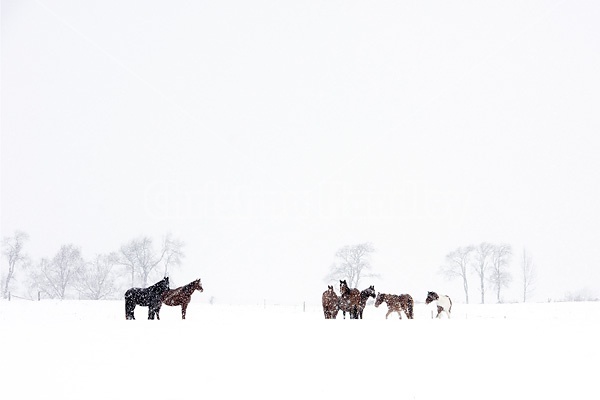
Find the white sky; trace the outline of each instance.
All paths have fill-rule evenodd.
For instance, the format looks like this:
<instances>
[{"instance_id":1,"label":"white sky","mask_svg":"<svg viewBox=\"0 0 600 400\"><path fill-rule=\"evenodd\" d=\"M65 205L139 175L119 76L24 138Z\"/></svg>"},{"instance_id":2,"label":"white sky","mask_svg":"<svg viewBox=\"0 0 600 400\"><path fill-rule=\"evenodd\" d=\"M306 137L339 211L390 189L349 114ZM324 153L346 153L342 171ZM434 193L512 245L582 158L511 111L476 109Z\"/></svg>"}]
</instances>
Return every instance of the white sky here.
<instances>
[{"instance_id":1,"label":"white sky","mask_svg":"<svg viewBox=\"0 0 600 400\"><path fill-rule=\"evenodd\" d=\"M184 267L170 274L179 285L201 276L207 293L222 301L318 302L337 248L370 240L377 250L372 263L383 278L374 282L379 292L410 293L421 302L429 289L445 292L462 301L461 283L445 281L436 273L446 254L457 247L487 241L514 245L513 287L505 296L507 300L519 298L518 257L524 246L533 255L539 275L535 298L541 300L583 290L600 295L600 191L597 178L600 170L600 6L596 1L432 2L379 1L205 1L182 4L153 1L2 1L1 221L2 237L20 229L30 234L27 250L34 259L52 256L63 243L80 245L85 256L116 250L124 243L143 234L158 239L168 231L186 242ZM471 299L479 298L473 277Z\"/></svg>"}]
</instances>

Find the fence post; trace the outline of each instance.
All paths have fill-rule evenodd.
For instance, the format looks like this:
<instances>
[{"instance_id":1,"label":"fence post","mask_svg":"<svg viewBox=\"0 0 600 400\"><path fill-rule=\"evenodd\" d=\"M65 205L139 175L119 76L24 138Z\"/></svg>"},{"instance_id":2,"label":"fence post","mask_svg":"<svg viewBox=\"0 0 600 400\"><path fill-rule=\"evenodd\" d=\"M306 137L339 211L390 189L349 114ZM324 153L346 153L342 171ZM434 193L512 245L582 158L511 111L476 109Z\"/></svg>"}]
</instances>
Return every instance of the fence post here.
<instances>
[{"instance_id":1,"label":"fence post","mask_svg":"<svg viewBox=\"0 0 600 400\"><path fill-rule=\"evenodd\" d=\"M304 300L303 305L303 312L306 312L306 303Z\"/></svg>"},{"instance_id":2,"label":"fence post","mask_svg":"<svg viewBox=\"0 0 600 400\"><path fill-rule=\"evenodd\" d=\"M38 301L42 300L41 299L41 291L38 291Z\"/></svg>"},{"instance_id":3,"label":"fence post","mask_svg":"<svg viewBox=\"0 0 600 400\"><path fill-rule=\"evenodd\" d=\"M8 292L8 301L11 301L11 292Z\"/></svg>"}]
</instances>

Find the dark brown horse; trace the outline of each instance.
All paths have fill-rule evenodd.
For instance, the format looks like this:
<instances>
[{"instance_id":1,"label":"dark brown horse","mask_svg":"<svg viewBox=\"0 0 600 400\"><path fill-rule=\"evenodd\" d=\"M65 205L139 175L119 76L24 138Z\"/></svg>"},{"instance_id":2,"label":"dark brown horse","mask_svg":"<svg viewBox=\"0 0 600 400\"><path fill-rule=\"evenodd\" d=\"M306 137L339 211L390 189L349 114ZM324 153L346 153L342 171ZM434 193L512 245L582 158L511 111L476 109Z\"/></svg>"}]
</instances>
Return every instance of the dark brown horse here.
<instances>
[{"instance_id":1,"label":"dark brown horse","mask_svg":"<svg viewBox=\"0 0 600 400\"><path fill-rule=\"evenodd\" d=\"M411 296L408 294L397 295L389 294L378 293L376 298L375 307L379 307L379 305L383 302L387 303L388 311L386 314L386 320L391 312L397 312L401 320L402 318L401 311L404 312L408 319L413 319L413 314L414 302Z\"/></svg>"},{"instance_id":2,"label":"dark brown horse","mask_svg":"<svg viewBox=\"0 0 600 400\"><path fill-rule=\"evenodd\" d=\"M169 306L181 306L182 319L185 319L186 315L186 310L188 305L191 300L192 294L197 290L203 293L203 290L200 279L198 279L190 283L181 287L171 290L166 291L162 296L162 302Z\"/></svg>"},{"instance_id":3,"label":"dark brown horse","mask_svg":"<svg viewBox=\"0 0 600 400\"><path fill-rule=\"evenodd\" d=\"M335 292L333 286L329 285L327 291L323 292L322 299L322 303L325 319L335 319L339 311L339 298Z\"/></svg>"},{"instance_id":4,"label":"dark brown horse","mask_svg":"<svg viewBox=\"0 0 600 400\"><path fill-rule=\"evenodd\" d=\"M367 302L368 298L371 297L376 298L376 293L373 285L370 286L370 287L360 292L360 302L358 312L358 316L361 320L363 317L363 312Z\"/></svg>"},{"instance_id":5,"label":"dark brown horse","mask_svg":"<svg viewBox=\"0 0 600 400\"><path fill-rule=\"evenodd\" d=\"M342 309L344 320L346 312L348 312L350 316L350 319L358 319L358 316L360 304L360 291L355 288L350 289L347 284L346 280L340 280L340 290L341 296L339 304L341 311Z\"/></svg>"}]
</instances>

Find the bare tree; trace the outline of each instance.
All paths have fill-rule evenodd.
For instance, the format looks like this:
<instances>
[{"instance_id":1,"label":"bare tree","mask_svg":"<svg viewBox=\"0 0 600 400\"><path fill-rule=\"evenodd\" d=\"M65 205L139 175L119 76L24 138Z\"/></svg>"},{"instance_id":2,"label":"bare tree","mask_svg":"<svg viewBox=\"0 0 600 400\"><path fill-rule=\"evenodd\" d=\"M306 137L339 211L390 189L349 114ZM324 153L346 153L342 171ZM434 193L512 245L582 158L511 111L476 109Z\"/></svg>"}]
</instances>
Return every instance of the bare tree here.
<instances>
[{"instance_id":1,"label":"bare tree","mask_svg":"<svg viewBox=\"0 0 600 400\"><path fill-rule=\"evenodd\" d=\"M67 289L73 285L75 278L79 271L83 266L84 262L79 249L72 245L63 245L52 260L42 259L33 273L32 279L36 288L51 298L65 299L67 294Z\"/></svg>"},{"instance_id":2,"label":"bare tree","mask_svg":"<svg viewBox=\"0 0 600 400\"><path fill-rule=\"evenodd\" d=\"M485 302L485 282L488 270L490 265L490 261L494 246L491 243L484 242L475 247L474 256L474 260L473 267L479 277L480 283L481 303L484 304Z\"/></svg>"},{"instance_id":3,"label":"bare tree","mask_svg":"<svg viewBox=\"0 0 600 400\"><path fill-rule=\"evenodd\" d=\"M343 279L347 280L349 287L358 287L361 278L376 277L379 275L367 272L372 268L370 262L370 256L374 251L374 246L370 243L364 243L355 245L348 245L341 248L336 252L335 256L339 262L332 264L330 273L325 280L329 281Z\"/></svg>"},{"instance_id":4,"label":"bare tree","mask_svg":"<svg viewBox=\"0 0 600 400\"><path fill-rule=\"evenodd\" d=\"M466 303L469 303L468 271L472 261L473 253L476 249L472 246L468 246L464 247L460 247L446 255L446 263L441 267L440 272L449 280L457 278L462 279Z\"/></svg>"},{"instance_id":5,"label":"bare tree","mask_svg":"<svg viewBox=\"0 0 600 400\"><path fill-rule=\"evenodd\" d=\"M173 239L171 234L167 234L163 239L162 247L165 253L162 263L164 266L164 271L165 277L168 273L169 267L174 266L180 266L185 255L183 251L184 242L178 239Z\"/></svg>"},{"instance_id":6,"label":"bare tree","mask_svg":"<svg viewBox=\"0 0 600 400\"><path fill-rule=\"evenodd\" d=\"M537 277L536 269L532 257L528 253L526 249L523 249L523 253L521 262L521 266L523 289L523 302L526 302L528 297L533 291L534 285Z\"/></svg>"},{"instance_id":7,"label":"bare tree","mask_svg":"<svg viewBox=\"0 0 600 400\"><path fill-rule=\"evenodd\" d=\"M118 256L115 252L107 255L97 255L91 262L85 263L83 267L78 271L74 285L82 298L96 300L105 299L110 297L117 292L117 289L115 267L118 263Z\"/></svg>"},{"instance_id":8,"label":"bare tree","mask_svg":"<svg viewBox=\"0 0 600 400\"><path fill-rule=\"evenodd\" d=\"M26 232L19 231L15 231L14 236L2 238L2 254L8 259L8 271L5 277L3 277L2 284L2 297L5 298L8 296L10 284L13 279L14 281L16 270L25 266L29 261L28 257L23 249L24 244L29 238Z\"/></svg>"},{"instance_id":9,"label":"bare tree","mask_svg":"<svg viewBox=\"0 0 600 400\"><path fill-rule=\"evenodd\" d=\"M152 239L146 236L135 239L122 246L119 252L119 263L129 269L131 273L131 286L134 286L136 274L140 277L142 287L147 287L149 277L154 270L160 265L164 266L166 275L170 266L181 265L181 260L184 256L182 249L184 245L181 241L172 239L170 234L164 237L161 248L157 253L154 249Z\"/></svg>"},{"instance_id":10,"label":"bare tree","mask_svg":"<svg viewBox=\"0 0 600 400\"><path fill-rule=\"evenodd\" d=\"M496 290L497 298L497 302L501 303L501 292L502 288L507 288L512 280L512 276L508 271L509 264L512 253L512 249L510 245L506 244L500 244L493 247L491 255L491 268L489 280Z\"/></svg>"}]
</instances>

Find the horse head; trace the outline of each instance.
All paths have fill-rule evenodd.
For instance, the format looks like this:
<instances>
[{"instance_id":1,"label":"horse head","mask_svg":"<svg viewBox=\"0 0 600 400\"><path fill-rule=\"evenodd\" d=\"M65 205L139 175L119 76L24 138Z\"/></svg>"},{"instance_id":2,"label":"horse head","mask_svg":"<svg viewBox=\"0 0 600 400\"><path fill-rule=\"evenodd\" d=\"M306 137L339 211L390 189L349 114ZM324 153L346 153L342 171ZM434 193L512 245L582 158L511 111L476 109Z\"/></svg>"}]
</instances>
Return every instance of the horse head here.
<instances>
[{"instance_id":1,"label":"horse head","mask_svg":"<svg viewBox=\"0 0 600 400\"><path fill-rule=\"evenodd\" d=\"M364 290L363 290L362 294L363 293L368 297L366 298L371 297L376 298L376 293L374 287L374 285L371 285L370 287Z\"/></svg>"},{"instance_id":2,"label":"horse head","mask_svg":"<svg viewBox=\"0 0 600 400\"><path fill-rule=\"evenodd\" d=\"M203 292L203 288L201 282L201 280L199 279L195 281L195 290L197 290L201 292Z\"/></svg>"},{"instance_id":3,"label":"horse head","mask_svg":"<svg viewBox=\"0 0 600 400\"><path fill-rule=\"evenodd\" d=\"M426 300L426 304L429 304L434 301L439 299L439 296L434 292L428 292L428 294Z\"/></svg>"},{"instance_id":4,"label":"horse head","mask_svg":"<svg viewBox=\"0 0 600 400\"><path fill-rule=\"evenodd\" d=\"M346 282L346 280L340 280L340 291L341 295L343 295L349 292L349 288Z\"/></svg>"},{"instance_id":5,"label":"horse head","mask_svg":"<svg viewBox=\"0 0 600 400\"><path fill-rule=\"evenodd\" d=\"M159 282L158 288L161 293L166 291L169 290L170 287L169 282L169 277L167 276L166 275L160 283Z\"/></svg>"},{"instance_id":6,"label":"horse head","mask_svg":"<svg viewBox=\"0 0 600 400\"><path fill-rule=\"evenodd\" d=\"M385 294L381 293L378 293L376 297L375 306L375 307L379 307L379 306L385 299Z\"/></svg>"}]
</instances>

